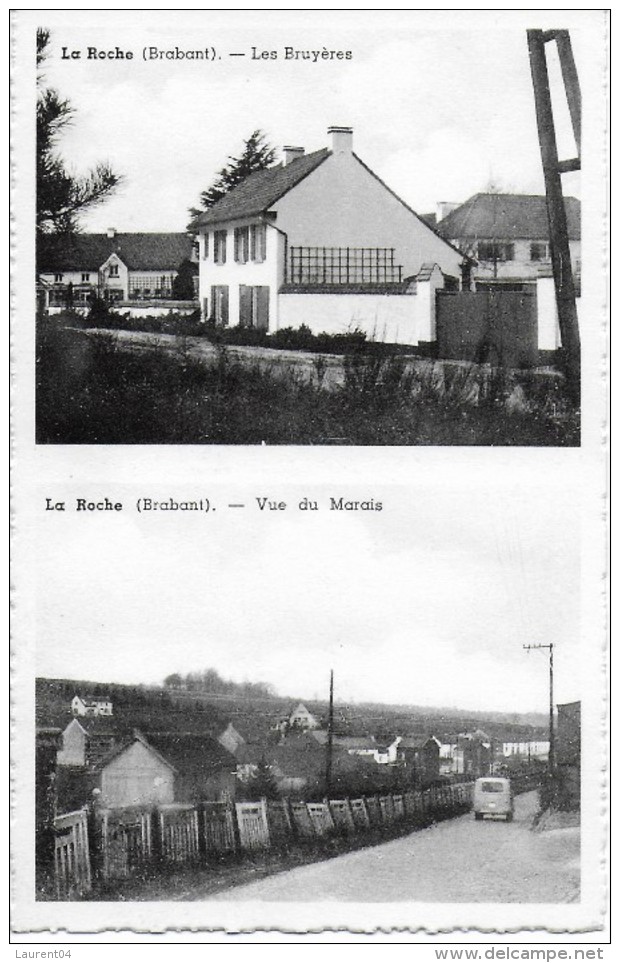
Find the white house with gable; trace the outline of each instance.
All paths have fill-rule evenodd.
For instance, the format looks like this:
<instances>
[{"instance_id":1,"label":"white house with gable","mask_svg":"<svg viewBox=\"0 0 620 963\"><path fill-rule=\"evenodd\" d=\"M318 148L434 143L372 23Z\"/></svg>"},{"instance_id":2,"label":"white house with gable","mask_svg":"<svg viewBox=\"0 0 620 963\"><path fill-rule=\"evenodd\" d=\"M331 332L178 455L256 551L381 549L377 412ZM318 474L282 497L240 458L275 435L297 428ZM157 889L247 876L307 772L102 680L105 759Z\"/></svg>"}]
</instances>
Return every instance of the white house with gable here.
<instances>
[{"instance_id":1,"label":"white house with gable","mask_svg":"<svg viewBox=\"0 0 620 963\"><path fill-rule=\"evenodd\" d=\"M353 150L353 130L347 127L330 127L331 146L308 154L300 147L285 147L283 164L252 174L189 226L199 239L199 287L202 316L220 325L242 325L270 332L286 327L308 326L315 332L341 333L356 327L379 339L423 346L434 342L434 290L439 287L459 288L464 255L434 231L365 164Z\"/></svg>"},{"instance_id":2,"label":"white house with gable","mask_svg":"<svg viewBox=\"0 0 620 963\"><path fill-rule=\"evenodd\" d=\"M109 695L97 696L89 694L75 694L71 703L71 711L74 716L112 716L113 712L113 705Z\"/></svg>"}]
</instances>

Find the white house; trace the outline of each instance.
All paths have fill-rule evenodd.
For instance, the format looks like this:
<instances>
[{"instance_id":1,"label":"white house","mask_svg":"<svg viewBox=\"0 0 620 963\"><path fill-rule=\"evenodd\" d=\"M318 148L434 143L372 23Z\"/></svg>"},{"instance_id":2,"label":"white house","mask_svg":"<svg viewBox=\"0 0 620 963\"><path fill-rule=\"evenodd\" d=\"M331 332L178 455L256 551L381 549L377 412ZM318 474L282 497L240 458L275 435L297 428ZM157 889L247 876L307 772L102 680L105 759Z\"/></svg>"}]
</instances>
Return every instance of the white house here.
<instances>
[{"instance_id":1,"label":"white house","mask_svg":"<svg viewBox=\"0 0 620 963\"><path fill-rule=\"evenodd\" d=\"M426 283L435 269L442 279L435 285L459 287L464 256L430 227L353 152L353 131L347 127L330 127L331 146L306 155L302 147L285 147L283 164L251 175L189 226L199 238L199 292L203 317L222 325L242 325L269 331L306 324L314 331L341 332L356 326L378 336L413 344L433 341L432 323L425 304L422 321L415 316L423 310L416 300L416 279L424 267Z\"/></svg>"},{"instance_id":2,"label":"white house","mask_svg":"<svg viewBox=\"0 0 620 963\"><path fill-rule=\"evenodd\" d=\"M62 746L57 753L57 765L61 766L78 767L84 767L87 763L88 734L86 730L80 723L76 717L67 726L62 733Z\"/></svg>"},{"instance_id":3,"label":"white house","mask_svg":"<svg viewBox=\"0 0 620 963\"><path fill-rule=\"evenodd\" d=\"M128 806L169 804L174 801L176 769L139 733L135 732L132 738L127 742L114 748L96 767L100 792L100 803L103 807L120 808Z\"/></svg>"},{"instance_id":4,"label":"white house","mask_svg":"<svg viewBox=\"0 0 620 963\"><path fill-rule=\"evenodd\" d=\"M294 728L311 730L319 728L319 723L315 716L307 709L303 703L300 703L291 713L288 719L288 726Z\"/></svg>"},{"instance_id":5,"label":"white house","mask_svg":"<svg viewBox=\"0 0 620 963\"><path fill-rule=\"evenodd\" d=\"M120 233L111 228L104 234L44 235L38 240L37 253L38 278L47 292L48 307L52 312L70 306L77 308L87 305L96 293L119 306L129 302L155 307L173 298L173 285L181 268L196 273L194 241L187 233Z\"/></svg>"},{"instance_id":6,"label":"white house","mask_svg":"<svg viewBox=\"0 0 620 963\"><path fill-rule=\"evenodd\" d=\"M113 706L109 696L97 696L89 694L80 695L75 693L71 703L71 710L74 716L112 716L113 712Z\"/></svg>"},{"instance_id":7,"label":"white house","mask_svg":"<svg viewBox=\"0 0 620 963\"><path fill-rule=\"evenodd\" d=\"M548 759L549 753L549 740L526 740L524 741L504 741L502 744L502 755L505 757L518 757L524 759Z\"/></svg>"},{"instance_id":8,"label":"white house","mask_svg":"<svg viewBox=\"0 0 620 963\"><path fill-rule=\"evenodd\" d=\"M544 267L551 268L551 259L546 199L544 195L509 194L488 192L476 194L461 205L443 203L440 207L440 214L450 211L437 221L437 231L476 262L471 275L477 289L488 287L513 287L535 282ZM581 268L581 212L579 199L567 196L564 200L572 268L578 278Z\"/></svg>"}]
</instances>

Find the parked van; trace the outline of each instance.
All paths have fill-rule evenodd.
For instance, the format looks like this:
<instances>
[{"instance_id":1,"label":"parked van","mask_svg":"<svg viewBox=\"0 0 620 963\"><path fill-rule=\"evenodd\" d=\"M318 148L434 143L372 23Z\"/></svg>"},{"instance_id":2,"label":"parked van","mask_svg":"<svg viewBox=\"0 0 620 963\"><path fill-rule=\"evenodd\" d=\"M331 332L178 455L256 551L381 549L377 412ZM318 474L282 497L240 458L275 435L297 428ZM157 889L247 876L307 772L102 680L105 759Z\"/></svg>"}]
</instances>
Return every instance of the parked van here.
<instances>
[{"instance_id":1,"label":"parked van","mask_svg":"<svg viewBox=\"0 0 620 963\"><path fill-rule=\"evenodd\" d=\"M503 816L509 823L513 818L513 797L510 780L506 778L494 777L483 777L476 780L474 787L473 808L476 820L482 820L484 815Z\"/></svg>"}]
</instances>

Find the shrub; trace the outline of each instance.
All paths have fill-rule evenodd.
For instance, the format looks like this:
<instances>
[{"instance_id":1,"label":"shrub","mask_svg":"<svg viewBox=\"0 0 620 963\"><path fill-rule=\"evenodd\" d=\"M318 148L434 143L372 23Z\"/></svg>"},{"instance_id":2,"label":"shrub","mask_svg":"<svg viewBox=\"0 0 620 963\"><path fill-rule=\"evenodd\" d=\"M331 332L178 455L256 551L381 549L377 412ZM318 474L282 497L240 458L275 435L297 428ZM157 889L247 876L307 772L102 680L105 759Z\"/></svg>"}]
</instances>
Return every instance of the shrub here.
<instances>
[{"instance_id":1,"label":"shrub","mask_svg":"<svg viewBox=\"0 0 620 963\"><path fill-rule=\"evenodd\" d=\"M445 366L430 362L416 362L385 350L347 352L341 365L334 362L333 371L343 373L344 384L338 385L334 376L326 385L326 360L321 354L312 366L292 366L231 356L227 342L217 342L214 360L197 358L193 341L185 336L164 343L125 345L113 335L83 331L42 323L37 340L37 442L42 443L80 444L224 444L491 445L574 445L579 443L579 412L567 406L561 417L552 414L543 391L526 405L512 410L497 389L480 399L480 375L475 368Z\"/></svg>"}]
</instances>

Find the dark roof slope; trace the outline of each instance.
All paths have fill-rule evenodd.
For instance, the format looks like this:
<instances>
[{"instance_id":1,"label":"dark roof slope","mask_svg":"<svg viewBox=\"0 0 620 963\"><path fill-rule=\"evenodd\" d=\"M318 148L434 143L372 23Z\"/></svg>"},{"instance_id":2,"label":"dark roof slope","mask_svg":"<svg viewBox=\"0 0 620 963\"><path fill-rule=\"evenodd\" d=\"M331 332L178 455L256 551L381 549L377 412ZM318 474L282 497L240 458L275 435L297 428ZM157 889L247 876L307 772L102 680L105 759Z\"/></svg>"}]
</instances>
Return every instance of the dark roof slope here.
<instances>
[{"instance_id":1,"label":"dark roof slope","mask_svg":"<svg viewBox=\"0 0 620 963\"><path fill-rule=\"evenodd\" d=\"M453 240L482 238L487 239L546 239L549 235L545 195L536 195L478 193L437 223L437 230L444 238ZM568 196L565 200L569 239L574 240L580 239L580 200Z\"/></svg>"},{"instance_id":2,"label":"dark roof slope","mask_svg":"<svg viewBox=\"0 0 620 963\"><path fill-rule=\"evenodd\" d=\"M147 734L150 746L154 748L181 773L210 774L219 771L234 772L237 764L236 757L219 744L214 738L198 733L151 733Z\"/></svg>"},{"instance_id":3,"label":"dark roof slope","mask_svg":"<svg viewBox=\"0 0 620 963\"><path fill-rule=\"evenodd\" d=\"M193 243L191 237L183 233L117 233L113 238L103 234L91 234L85 233L67 236L43 235L38 242L37 262L38 272L87 271L97 271L113 252L117 253L125 265L131 270L155 271L160 270L177 270L182 262L191 257Z\"/></svg>"},{"instance_id":4,"label":"dark roof slope","mask_svg":"<svg viewBox=\"0 0 620 963\"><path fill-rule=\"evenodd\" d=\"M191 229L206 225L239 218L255 216L264 212L314 170L329 156L330 151L326 148L300 157L285 166L282 164L250 175L211 208L192 222Z\"/></svg>"}]
</instances>

